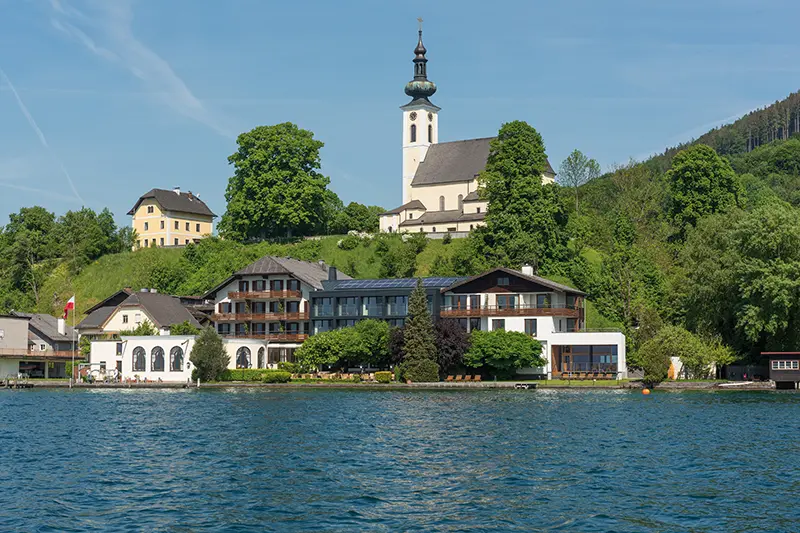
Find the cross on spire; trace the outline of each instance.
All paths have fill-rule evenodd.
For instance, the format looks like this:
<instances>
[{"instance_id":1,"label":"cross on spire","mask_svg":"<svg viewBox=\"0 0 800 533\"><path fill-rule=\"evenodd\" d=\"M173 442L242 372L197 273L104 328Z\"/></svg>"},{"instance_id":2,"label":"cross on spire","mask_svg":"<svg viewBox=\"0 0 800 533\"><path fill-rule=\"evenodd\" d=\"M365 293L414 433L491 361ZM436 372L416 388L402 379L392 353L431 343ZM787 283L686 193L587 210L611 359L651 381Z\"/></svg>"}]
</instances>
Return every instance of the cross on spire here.
<instances>
[{"instance_id":1,"label":"cross on spire","mask_svg":"<svg viewBox=\"0 0 800 533\"><path fill-rule=\"evenodd\" d=\"M417 19L419 26L419 30L421 33L422 29L423 19L422 17L418 17Z\"/></svg>"}]
</instances>

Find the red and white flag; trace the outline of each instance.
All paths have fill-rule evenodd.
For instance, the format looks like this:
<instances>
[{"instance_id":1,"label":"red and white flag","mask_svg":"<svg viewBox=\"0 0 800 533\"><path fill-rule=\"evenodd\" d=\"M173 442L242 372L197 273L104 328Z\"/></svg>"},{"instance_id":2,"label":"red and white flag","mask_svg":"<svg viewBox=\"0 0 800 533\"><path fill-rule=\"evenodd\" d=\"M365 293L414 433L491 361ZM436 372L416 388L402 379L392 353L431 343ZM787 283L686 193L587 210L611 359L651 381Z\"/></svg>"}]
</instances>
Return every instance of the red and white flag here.
<instances>
[{"instance_id":1,"label":"red and white flag","mask_svg":"<svg viewBox=\"0 0 800 533\"><path fill-rule=\"evenodd\" d=\"M69 300L65 306L64 311L64 319L66 319L70 310L74 310L75 308L75 296L74 296L69 299Z\"/></svg>"}]
</instances>

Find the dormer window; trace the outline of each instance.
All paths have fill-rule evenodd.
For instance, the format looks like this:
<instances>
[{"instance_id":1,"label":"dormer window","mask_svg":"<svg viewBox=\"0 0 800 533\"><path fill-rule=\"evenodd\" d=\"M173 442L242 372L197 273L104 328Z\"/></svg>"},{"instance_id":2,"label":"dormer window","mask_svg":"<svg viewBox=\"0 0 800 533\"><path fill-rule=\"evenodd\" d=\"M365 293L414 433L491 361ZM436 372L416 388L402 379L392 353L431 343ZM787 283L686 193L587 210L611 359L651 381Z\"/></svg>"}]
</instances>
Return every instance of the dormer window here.
<instances>
[{"instance_id":1,"label":"dormer window","mask_svg":"<svg viewBox=\"0 0 800 533\"><path fill-rule=\"evenodd\" d=\"M154 206L150 205L151 206L147 206L147 213L150 214L154 213Z\"/></svg>"},{"instance_id":2,"label":"dormer window","mask_svg":"<svg viewBox=\"0 0 800 533\"><path fill-rule=\"evenodd\" d=\"M508 277L498 277L497 284L499 286L508 286L510 285L510 281Z\"/></svg>"}]
</instances>

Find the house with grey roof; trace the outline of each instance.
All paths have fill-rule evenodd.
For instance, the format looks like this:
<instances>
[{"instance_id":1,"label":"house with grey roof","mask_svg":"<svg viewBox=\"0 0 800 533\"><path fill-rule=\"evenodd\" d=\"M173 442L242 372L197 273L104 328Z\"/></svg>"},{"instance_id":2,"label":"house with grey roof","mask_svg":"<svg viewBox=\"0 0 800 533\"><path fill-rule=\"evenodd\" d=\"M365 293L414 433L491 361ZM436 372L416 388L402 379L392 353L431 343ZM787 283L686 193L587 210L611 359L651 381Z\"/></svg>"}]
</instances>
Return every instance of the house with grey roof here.
<instances>
[{"instance_id":1,"label":"house with grey roof","mask_svg":"<svg viewBox=\"0 0 800 533\"><path fill-rule=\"evenodd\" d=\"M480 197L477 177L485 169L493 137L439 143L438 107L431 103L430 98L438 88L427 77L427 51L422 42L422 29L414 53L414 78L405 86L405 92L412 100L402 107L403 119L402 205L380 215L380 228L382 232L424 232L429 234L466 233L483 223L488 206ZM543 184L553 184L556 175L548 161L541 178Z\"/></svg>"},{"instance_id":2,"label":"house with grey roof","mask_svg":"<svg viewBox=\"0 0 800 533\"><path fill-rule=\"evenodd\" d=\"M128 213L132 218L132 225L138 236L133 249L152 247L178 247L197 242L213 233L213 221L216 216L200 197L190 191L183 192L177 187L172 190L154 188L142 195Z\"/></svg>"},{"instance_id":3,"label":"house with grey roof","mask_svg":"<svg viewBox=\"0 0 800 533\"><path fill-rule=\"evenodd\" d=\"M23 374L36 378L66 378L66 362L73 358L73 349L77 350L77 335L72 328L65 323L64 319L45 314L17 312L13 311L9 314L0 316L0 381Z\"/></svg>"},{"instance_id":4,"label":"house with grey roof","mask_svg":"<svg viewBox=\"0 0 800 533\"><path fill-rule=\"evenodd\" d=\"M219 334L223 336L236 368L263 368L274 367L280 362L293 361L294 350L310 335L309 321L311 294L323 288L323 282L332 277L336 279L351 279L323 262L308 262L286 257L265 256L237 271L207 293L203 298L214 302L214 313L211 318Z\"/></svg>"}]
</instances>

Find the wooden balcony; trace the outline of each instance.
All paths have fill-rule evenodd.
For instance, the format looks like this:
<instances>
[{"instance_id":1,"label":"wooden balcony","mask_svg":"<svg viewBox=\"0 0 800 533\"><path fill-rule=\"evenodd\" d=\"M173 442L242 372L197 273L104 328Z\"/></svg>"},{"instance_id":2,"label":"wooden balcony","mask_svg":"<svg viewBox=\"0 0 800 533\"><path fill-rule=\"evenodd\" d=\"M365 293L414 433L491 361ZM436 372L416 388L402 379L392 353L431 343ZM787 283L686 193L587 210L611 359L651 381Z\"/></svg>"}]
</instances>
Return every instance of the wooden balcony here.
<instances>
[{"instance_id":1,"label":"wooden balcony","mask_svg":"<svg viewBox=\"0 0 800 533\"><path fill-rule=\"evenodd\" d=\"M584 309L574 306L570 307L564 306L559 307L555 306L540 307L532 306L517 305L515 306L486 306L472 309L468 309L453 307L442 307L440 313L441 318L496 317L533 316L533 317L544 316L575 318L580 318Z\"/></svg>"},{"instance_id":2,"label":"wooden balcony","mask_svg":"<svg viewBox=\"0 0 800 533\"><path fill-rule=\"evenodd\" d=\"M33 351L22 349L6 349L0 349L0 358L13 358L36 359L64 360L73 358L73 351ZM74 353L76 360L82 359L83 357L76 343L76 349Z\"/></svg>"},{"instance_id":3,"label":"wooden balcony","mask_svg":"<svg viewBox=\"0 0 800 533\"><path fill-rule=\"evenodd\" d=\"M228 297L233 300L240 300L245 299L249 300L270 299L297 299L302 298L302 293L298 290L289 290L277 291L267 290L265 291L237 291L228 293Z\"/></svg>"},{"instance_id":4,"label":"wooden balcony","mask_svg":"<svg viewBox=\"0 0 800 533\"><path fill-rule=\"evenodd\" d=\"M213 322L258 322L281 321L300 321L309 319L309 314L306 310L305 312L281 313L218 313L211 316Z\"/></svg>"},{"instance_id":5,"label":"wooden balcony","mask_svg":"<svg viewBox=\"0 0 800 533\"><path fill-rule=\"evenodd\" d=\"M301 333L271 333L242 334L227 334L221 335L227 339L242 339L263 340L273 342L301 342L307 339L309 335Z\"/></svg>"}]
</instances>

